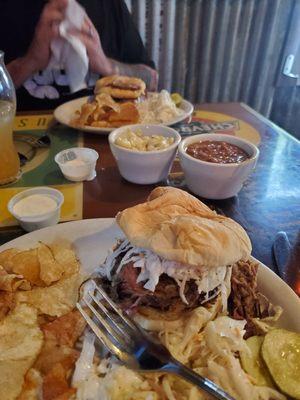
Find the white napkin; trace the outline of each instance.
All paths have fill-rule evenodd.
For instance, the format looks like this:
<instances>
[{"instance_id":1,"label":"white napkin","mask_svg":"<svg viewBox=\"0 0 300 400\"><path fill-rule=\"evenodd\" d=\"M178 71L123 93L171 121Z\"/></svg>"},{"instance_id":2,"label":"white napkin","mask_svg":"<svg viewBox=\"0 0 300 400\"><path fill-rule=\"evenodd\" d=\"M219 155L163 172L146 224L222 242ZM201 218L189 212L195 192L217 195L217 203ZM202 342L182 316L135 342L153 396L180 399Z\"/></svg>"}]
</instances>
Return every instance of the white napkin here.
<instances>
[{"instance_id":1,"label":"white napkin","mask_svg":"<svg viewBox=\"0 0 300 400\"><path fill-rule=\"evenodd\" d=\"M84 8L79 5L76 0L69 0L64 19L59 26L60 38L53 40L51 44L52 56L48 66L46 70L57 70L64 69L67 76L70 89L72 93L87 87L86 80L89 62L85 45L76 37L67 32L68 30L74 28L80 30L84 20L85 14Z\"/></svg>"}]
</instances>

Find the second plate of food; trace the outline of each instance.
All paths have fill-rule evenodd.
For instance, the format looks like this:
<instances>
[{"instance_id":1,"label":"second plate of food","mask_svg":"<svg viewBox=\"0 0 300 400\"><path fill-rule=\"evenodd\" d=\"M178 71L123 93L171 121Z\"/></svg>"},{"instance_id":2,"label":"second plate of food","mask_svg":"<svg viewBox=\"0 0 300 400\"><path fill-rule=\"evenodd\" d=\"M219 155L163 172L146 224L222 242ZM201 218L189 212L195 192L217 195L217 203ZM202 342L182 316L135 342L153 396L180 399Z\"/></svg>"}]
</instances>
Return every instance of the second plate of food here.
<instances>
[{"instance_id":1,"label":"second plate of food","mask_svg":"<svg viewBox=\"0 0 300 400\"><path fill-rule=\"evenodd\" d=\"M63 104L56 108L54 112L54 116L58 122L70 127L86 132L101 134L107 134L118 127L133 123L133 120L117 120L109 122L104 119L99 121L94 117L102 111L100 102L94 107L87 106L83 107L85 105L91 104L91 99L88 96L76 99ZM183 98L177 107L172 101L170 95L166 90L159 93L148 93L147 100L135 104L139 114L139 119L136 123L144 123L171 126L188 118L193 112L194 108L192 104ZM80 117L82 122L87 119L86 123L80 123ZM120 103L123 108L125 103ZM124 110L126 115L128 110ZM103 124L108 126L98 126ZM95 98L94 103L97 103Z\"/></svg>"}]
</instances>

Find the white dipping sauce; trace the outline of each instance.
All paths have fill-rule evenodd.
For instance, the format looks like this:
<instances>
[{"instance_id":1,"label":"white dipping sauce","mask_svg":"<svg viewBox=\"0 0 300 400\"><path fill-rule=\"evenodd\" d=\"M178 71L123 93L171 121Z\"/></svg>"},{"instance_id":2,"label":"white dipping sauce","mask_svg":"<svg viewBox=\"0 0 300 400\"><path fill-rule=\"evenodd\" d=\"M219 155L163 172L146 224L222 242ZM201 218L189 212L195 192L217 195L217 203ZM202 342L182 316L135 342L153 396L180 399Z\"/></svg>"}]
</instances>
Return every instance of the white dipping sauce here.
<instances>
[{"instance_id":1,"label":"white dipping sauce","mask_svg":"<svg viewBox=\"0 0 300 400\"><path fill-rule=\"evenodd\" d=\"M42 215L50 212L55 210L57 206L57 202L52 198L46 195L34 194L22 199L15 204L13 208L14 213L19 217L30 217Z\"/></svg>"},{"instance_id":2,"label":"white dipping sauce","mask_svg":"<svg viewBox=\"0 0 300 400\"><path fill-rule=\"evenodd\" d=\"M80 166L84 166L86 165L85 161L82 160L78 158L75 159L71 160L70 160L64 163L65 166L76 166L74 167Z\"/></svg>"}]
</instances>

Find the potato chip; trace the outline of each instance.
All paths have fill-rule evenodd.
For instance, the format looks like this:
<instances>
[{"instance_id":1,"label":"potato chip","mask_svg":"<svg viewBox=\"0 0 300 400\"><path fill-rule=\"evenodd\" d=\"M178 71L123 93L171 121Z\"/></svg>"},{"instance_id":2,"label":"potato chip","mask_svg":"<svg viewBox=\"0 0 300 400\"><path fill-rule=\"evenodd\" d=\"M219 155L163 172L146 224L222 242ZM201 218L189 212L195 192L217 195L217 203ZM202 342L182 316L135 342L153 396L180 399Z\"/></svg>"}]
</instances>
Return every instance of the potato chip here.
<instances>
[{"instance_id":1,"label":"potato chip","mask_svg":"<svg viewBox=\"0 0 300 400\"><path fill-rule=\"evenodd\" d=\"M12 292L8 292L0 291L0 321L7 315L9 311L13 309L15 305L14 293Z\"/></svg>"},{"instance_id":2,"label":"potato chip","mask_svg":"<svg viewBox=\"0 0 300 400\"><path fill-rule=\"evenodd\" d=\"M98 106L97 106L93 113L92 113L90 117L94 122L99 120L101 119L105 119L107 114L107 112L102 108Z\"/></svg>"},{"instance_id":3,"label":"potato chip","mask_svg":"<svg viewBox=\"0 0 300 400\"><path fill-rule=\"evenodd\" d=\"M76 256L73 250L65 245L62 245L58 243L57 243L50 246L51 249L55 259L62 267L64 272L64 276L69 276L71 275L79 272L79 264L76 258Z\"/></svg>"},{"instance_id":4,"label":"potato chip","mask_svg":"<svg viewBox=\"0 0 300 400\"><path fill-rule=\"evenodd\" d=\"M124 121L128 122L129 121L133 124L138 122L139 118L139 113L135 104L131 102L121 103L120 111L118 112L112 112L108 120L112 123L118 121Z\"/></svg>"},{"instance_id":5,"label":"potato chip","mask_svg":"<svg viewBox=\"0 0 300 400\"><path fill-rule=\"evenodd\" d=\"M24 382L22 389L22 391L17 400L36 400L40 398L40 394L42 386L42 378L41 373L37 370L33 368L32 368L26 373L25 377Z\"/></svg>"},{"instance_id":6,"label":"potato chip","mask_svg":"<svg viewBox=\"0 0 300 400\"><path fill-rule=\"evenodd\" d=\"M25 375L34 362L41 348L43 340L43 335L37 323L37 310L25 304L20 304L0 323L0 380L1 400L15 400L21 391Z\"/></svg>"},{"instance_id":7,"label":"potato chip","mask_svg":"<svg viewBox=\"0 0 300 400\"><path fill-rule=\"evenodd\" d=\"M3 250L5 251L0 252L0 264L8 273L12 272L12 265L13 267L12 258L20 251L14 248L10 248L12 249Z\"/></svg>"},{"instance_id":8,"label":"potato chip","mask_svg":"<svg viewBox=\"0 0 300 400\"><path fill-rule=\"evenodd\" d=\"M73 348L74 345L83 331L86 325L85 321L77 310L75 310L58 318L51 322L47 323L42 326L42 330L44 334L44 343L41 351L35 364L35 367L39 369L43 374L46 374L53 368L54 364L61 362L67 358L76 361L79 355L79 352Z\"/></svg>"},{"instance_id":9,"label":"potato chip","mask_svg":"<svg viewBox=\"0 0 300 400\"><path fill-rule=\"evenodd\" d=\"M40 242L37 252L38 258L40 265L40 278L48 287L52 283L57 281L61 278L64 273L63 265L57 262L50 248L44 244L45 243Z\"/></svg>"},{"instance_id":10,"label":"potato chip","mask_svg":"<svg viewBox=\"0 0 300 400\"><path fill-rule=\"evenodd\" d=\"M40 279L40 265L37 253L37 249L33 249L29 250L21 251L13 256L11 261L13 265L12 266L12 272L18 275L22 275L25 279L31 283L36 285L43 286L43 282Z\"/></svg>"},{"instance_id":11,"label":"potato chip","mask_svg":"<svg viewBox=\"0 0 300 400\"><path fill-rule=\"evenodd\" d=\"M124 103L117 103L108 93L102 93L96 95L94 100L83 104L79 113L79 117L73 120L73 124L77 126L90 126L102 128L103 127L116 127L139 122L139 112L135 103L128 101Z\"/></svg>"},{"instance_id":12,"label":"potato chip","mask_svg":"<svg viewBox=\"0 0 300 400\"><path fill-rule=\"evenodd\" d=\"M74 310L58 318L53 321L46 324L41 328L44 334L45 340L49 340L55 341L55 345L65 345L69 347L73 347L85 328L86 322L83 318L78 310Z\"/></svg>"},{"instance_id":13,"label":"potato chip","mask_svg":"<svg viewBox=\"0 0 300 400\"><path fill-rule=\"evenodd\" d=\"M79 287L83 280L82 276L79 274L74 274L69 277L64 278L49 287L41 288L35 288L30 291L16 293L16 301L22 303L27 303L35 307L42 313L52 316L61 316L72 310L75 306L78 299L78 293Z\"/></svg>"},{"instance_id":14,"label":"potato chip","mask_svg":"<svg viewBox=\"0 0 300 400\"><path fill-rule=\"evenodd\" d=\"M113 99L109 94L104 93L100 93L100 94L95 95L95 100L97 103L99 108L104 109L110 108L111 109L114 111L118 112L120 109L120 104Z\"/></svg>"},{"instance_id":15,"label":"potato chip","mask_svg":"<svg viewBox=\"0 0 300 400\"><path fill-rule=\"evenodd\" d=\"M52 400L60 398L63 398L59 396L68 395L67 399L72 395L76 393L76 389L69 387L68 381L68 377L70 370L74 365L75 361L64 360L64 362L59 363L55 364L49 373L44 377L43 384L43 388L42 392L43 400Z\"/></svg>"},{"instance_id":16,"label":"potato chip","mask_svg":"<svg viewBox=\"0 0 300 400\"><path fill-rule=\"evenodd\" d=\"M23 277L22 275L11 274L7 273L1 265L0 266L0 290L10 292L15 292L18 288L24 290L30 290L31 288L30 282L26 281Z\"/></svg>"},{"instance_id":17,"label":"potato chip","mask_svg":"<svg viewBox=\"0 0 300 400\"><path fill-rule=\"evenodd\" d=\"M34 365L34 367L38 369L42 374L46 374L52 369L54 365L61 362L67 358L72 358L75 363L80 354L78 350L71 348L67 346L56 346L51 342L45 342L41 352L38 357Z\"/></svg>"},{"instance_id":18,"label":"potato chip","mask_svg":"<svg viewBox=\"0 0 300 400\"><path fill-rule=\"evenodd\" d=\"M80 117L77 119L76 124L83 125L84 125L87 123L90 116L95 110L97 106L97 104L93 103L86 103L82 105L81 110Z\"/></svg>"}]
</instances>

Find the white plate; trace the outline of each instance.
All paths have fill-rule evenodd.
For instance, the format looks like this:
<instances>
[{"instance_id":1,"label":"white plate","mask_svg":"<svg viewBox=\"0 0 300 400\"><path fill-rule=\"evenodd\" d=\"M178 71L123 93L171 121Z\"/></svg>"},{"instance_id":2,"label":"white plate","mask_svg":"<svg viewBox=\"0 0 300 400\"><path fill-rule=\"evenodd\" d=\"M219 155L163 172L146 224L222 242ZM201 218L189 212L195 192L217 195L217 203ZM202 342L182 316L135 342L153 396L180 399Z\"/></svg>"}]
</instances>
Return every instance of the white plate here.
<instances>
[{"instance_id":1,"label":"white plate","mask_svg":"<svg viewBox=\"0 0 300 400\"><path fill-rule=\"evenodd\" d=\"M117 239L123 236L122 232L116 224L114 218L106 218L104 219L94 219L70 222L57 225L32 232L0 246L0 251L11 247L28 248L36 246L39 240L48 243L61 239L70 241L75 246L76 253L80 260L83 270L90 273L105 260L108 251L113 245ZM300 300L290 287L283 282L278 276L263 264L260 263L258 273L258 283L260 291L274 304L280 305L284 311L280 321L281 326L300 333Z\"/></svg>"},{"instance_id":2,"label":"white plate","mask_svg":"<svg viewBox=\"0 0 300 400\"><path fill-rule=\"evenodd\" d=\"M58 122L73 128L75 127L71 125L71 121L75 116L75 112L80 109L83 104L87 102L88 96L80 98L65 103L61 105L54 110L54 116ZM179 117L173 119L162 125L171 126L182 121L189 117L193 112L194 108L192 104L186 100L182 100L179 108L183 110L184 114ZM82 127L78 128L75 128L81 131L100 134L107 134L116 128L111 127L111 128Z\"/></svg>"}]
</instances>

